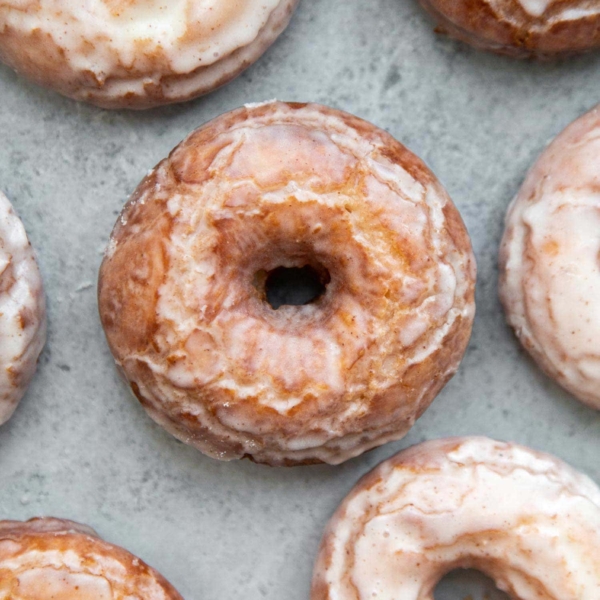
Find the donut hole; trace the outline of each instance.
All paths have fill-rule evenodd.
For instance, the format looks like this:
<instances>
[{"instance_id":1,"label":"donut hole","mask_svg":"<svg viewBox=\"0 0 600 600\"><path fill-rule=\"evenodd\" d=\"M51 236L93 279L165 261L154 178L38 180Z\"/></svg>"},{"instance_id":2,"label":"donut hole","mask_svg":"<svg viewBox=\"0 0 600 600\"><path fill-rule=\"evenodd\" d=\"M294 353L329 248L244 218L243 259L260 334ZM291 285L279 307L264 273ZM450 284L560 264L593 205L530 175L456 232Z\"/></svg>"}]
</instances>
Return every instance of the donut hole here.
<instances>
[{"instance_id":1,"label":"donut hole","mask_svg":"<svg viewBox=\"0 0 600 600\"><path fill-rule=\"evenodd\" d=\"M317 302L325 293L331 278L328 271L322 267L316 268L310 265L305 265L300 267L285 267L281 266L269 271L259 271L256 276L255 283L262 292L265 300L275 311L283 306L303 306Z\"/></svg>"},{"instance_id":2,"label":"donut hole","mask_svg":"<svg viewBox=\"0 0 600 600\"><path fill-rule=\"evenodd\" d=\"M481 572L473 569L458 569L451 572L441 579L434 591L434 600L455 600L465 598L476 600L510 600L509 596L497 588L493 580Z\"/></svg>"}]
</instances>

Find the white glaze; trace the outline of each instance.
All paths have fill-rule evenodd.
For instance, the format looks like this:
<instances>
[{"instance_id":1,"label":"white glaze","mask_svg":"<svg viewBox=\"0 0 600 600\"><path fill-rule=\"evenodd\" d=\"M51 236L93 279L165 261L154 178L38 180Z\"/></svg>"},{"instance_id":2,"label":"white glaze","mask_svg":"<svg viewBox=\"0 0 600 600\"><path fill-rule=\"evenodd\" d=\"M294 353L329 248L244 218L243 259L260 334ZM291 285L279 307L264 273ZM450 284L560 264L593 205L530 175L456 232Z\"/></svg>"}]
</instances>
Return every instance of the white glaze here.
<instances>
[{"instance_id":1,"label":"white glaze","mask_svg":"<svg viewBox=\"0 0 600 600\"><path fill-rule=\"evenodd\" d=\"M567 128L540 157L508 211L501 258L501 295L509 322L524 345L547 373L584 402L600 409L600 192L600 114L595 108Z\"/></svg>"},{"instance_id":2,"label":"white glaze","mask_svg":"<svg viewBox=\"0 0 600 600\"><path fill-rule=\"evenodd\" d=\"M16 69L65 94L107 106L143 107L177 101L206 92L230 78L257 59L286 26L297 0L132 0L125 2L109 0L0 0L0 58L5 52L5 60ZM53 71L54 82L35 72L41 69ZM9 37L22 39L22 51L11 41Z\"/></svg>"},{"instance_id":3,"label":"white glaze","mask_svg":"<svg viewBox=\"0 0 600 600\"><path fill-rule=\"evenodd\" d=\"M518 2L523 8L526 12L533 16L538 17L542 15L555 0L518 0Z\"/></svg>"},{"instance_id":4,"label":"white glaze","mask_svg":"<svg viewBox=\"0 0 600 600\"><path fill-rule=\"evenodd\" d=\"M589 2L586 0L572 0L568 5L560 6L559 0L486 0L489 5L498 15L502 15L503 19L518 24L519 20L518 16L512 14L511 5L517 4L530 16L536 19L540 19L540 23L533 25L534 28L540 27L544 28L550 23L561 21L565 22L584 18L588 16L598 15L600 11L598 5L593 2ZM552 9L559 6L560 10L555 14L550 14L548 9Z\"/></svg>"},{"instance_id":5,"label":"white glaze","mask_svg":"<svg viewBox=\"0 0 600 600\"><path fill-rule=\"evenodd\" d=\"M66 59L74 64L78 70L90 71L101 82L120 65L130 69L140 58L140 45L149 53L160 51L173 73L187 73L201 65L209 65L252 41L265 24L270 14L278 4L279 0L135 0L128 3L115 0L88 0L84 2L76 0L0 0L0 26L9 26L26 32L42 27L66 53Z\"/></svg>"},{"instance_id":6,"label":"white glaze","mask_svg":"<svg viewBox=\"0 0 600 600\"><path fill-rule=\"evenodd\" d=\"M311 600L432 600L436 584L446 573L457 568L477 568L491 576L499 587L516 600L597 600L600 596L600 490L588 479L557 459L520 446L497 442L484 438L455 438L424 443L409 449L384 462L362 480L343 502L327 527L315 569Z\"/></svg>"},{"instance_id":7,"label":"white glaze","mask_svg":"<svg viewBox=\"0 0 600 600\"><path fill-rule=\"evenodd\" d=\"M152 416L186 441L217 458L230 459L248 454L264 462L319 460L337 464L383 442L403 436L460 362L474 313L472 296L475 268L466 233L446 193L418 159L407 153L404 164L390 160L382 132L357 120L355 130L339 113L314 105L294 109L283 103L264 103L246 108L251 114L198 146L193 141L202 133L195 133L149 176L153 183L127 208L111 242L103 270L120 269L105 293L101 274L100 309L104 319L112 302L138 303L134 298L112 300L156 270L145 264L134 274L118 254L140 250L122 250L119 240L137 210L166 198L171 223L168 240L158 238L151 247L164 247L169 262L148 318L157 318L151 341L141 339L134 352L127 346L127 323L116 325L125 313L121 309L107 317L115 328L106 332L119 364L139 392ZM328 269L332 279L321 302L301 307L284 306L275 312L261 299L252 283L256 273L282 266L301 266L314 259ZM191 415L203 433L183 433L165 416L182 414ZM417 367L436 375L407 385L407 391L396 388ZM455 349L451 360L434 358L445 345ZM200 183L193 183L197 164L202 164ZM214 438L225 441L215 449Z\"/></svg>"},{"instance_id":8,"label":"white glaze","mask_svg":"<svg viewBox=\"0 0 600 600\"><path fill-rule=\"evenodd\" d=\"M0 191L0 425L8 420L16 408L34 374L38 357L45 342L46 330L45 303L40 273L23 226L7 198Z\"/></svg>"}]
</instances>

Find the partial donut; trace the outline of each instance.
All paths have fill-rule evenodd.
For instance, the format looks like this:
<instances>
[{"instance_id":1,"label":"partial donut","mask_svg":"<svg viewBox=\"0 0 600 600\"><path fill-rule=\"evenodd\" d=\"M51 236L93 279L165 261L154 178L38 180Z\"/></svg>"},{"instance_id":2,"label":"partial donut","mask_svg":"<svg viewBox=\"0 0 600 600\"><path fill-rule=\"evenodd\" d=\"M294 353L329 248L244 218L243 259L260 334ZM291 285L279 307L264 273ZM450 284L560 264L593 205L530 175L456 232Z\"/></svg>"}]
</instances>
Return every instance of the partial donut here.
<instances>
[{"instance_id":1,"label":"partial donut","mask_svg":"<svg viewBox=\"0 0 600 600\"><path fill-rule=\"evenodd\" d=\"M520 341L544 371L577 398L595 408L600 410L600 196L600 112L596 108L567 127L544 152L530 171L522 187L508 210L500 255L500 295L509 324L513 327Z\"/></svg>"},{"instance_id":2,"label":"partial donut","mask_svg":"<svg viewBox=\"0 0 600 600\"><path fill-rule=\"evenodd\" d=\"M422 5L439 22L439 31L479 48L520 58L549 58L591 50L600 46L600 2L596 0L420 0Z\"/></svg>"},{"instance_id":3,"label":"partial donut","mask_svg":"<svg viewBox=\"0 0 600 600\"><path fill-rule=\"evenodd\" d=\"M46 322L45 301L40 273L23 225L5 195L0 191L0 424L6 422L12 415L25 392L35 372L38 358L46 340Z\"/></svg>"},{"instance_id":4,"label":"partial donut","mask_svg":"<svg viewBox=\"0 0 600 600\"><path fill-rule=\"evenodd\" d=\"M274 465L320 462L338 463L376 446L403 436L457 369L469 339L474 313L475 264L466 230L458 212L439 182L423 163L387 133L351 115L322 106L273 102L245 107L226 114L195 131L144 179L118 219L99 276L99 303L101 319L115 360L149 414L177 437L218 459L247 458ZM311 270L324 290L311 304L275 308L266 300L272 274L294 268Z\"/></svg>"},{"instance_id":5,"label":"partial donut","mask_svg":"<svg viewBox=\"0 0 600 600\"><path fill-rule=\"evenodd\" d=\"M257 60L285 29L297 4L298 0L148 0L88 0L84 3L71 0L2 0L0 4L0 59L21 74L40 84L72 98L107 108L145 108L184 101L207 93L228 82Z\"/></svg>"},{"instance_id":6,"label":"partial donut","mask_svg":"<svg viewBox=\"0 0 600 600\"><path fill-rule=\"evenodd\" d=\"M310 600L433 600L435 586L447 572L462 568L480 570L493 579L498 587L515 600L597 600L600 595L600 490L592 481L556 458L517 445L497 442L484 438L453 438L420 444L398 454L380 465L360 481L339 507L325 530L314 573Z\"/></svg>"},{"instance_id":7,"label":"partial donut","mask_svg":"<svg viewBox=\"0 0 600 600\"><path fill-rule=\"evenodd\" d=\"M24 522L0 521L0 598L9 600L182 600L181 596L159 573L125 550L101 540L91 528L69 521L49 518L42 518Z\"/></svg>"}]
</instances>

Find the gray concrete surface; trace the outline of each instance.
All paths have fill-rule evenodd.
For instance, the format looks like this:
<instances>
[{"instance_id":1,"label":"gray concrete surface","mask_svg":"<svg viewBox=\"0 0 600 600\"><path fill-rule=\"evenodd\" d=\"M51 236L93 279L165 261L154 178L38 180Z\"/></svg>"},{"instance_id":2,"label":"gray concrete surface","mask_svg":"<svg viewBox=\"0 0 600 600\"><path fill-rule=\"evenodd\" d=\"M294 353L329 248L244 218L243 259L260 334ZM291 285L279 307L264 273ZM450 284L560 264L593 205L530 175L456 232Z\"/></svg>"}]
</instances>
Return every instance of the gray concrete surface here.
<instances>
[{"instance_id":1,"label":"gray concrete surface","mask_svg":"<svg viewBox=\"0 0 600 600\"><path fill-rule=\"evenodd\" d=\"M497 298L497 253L505 209L537 154L565 125L600 100L600 53L555 64L522 63L481 53L434 35L431 23L414 0L303 0L289 29L261 61L227 87L194 102L144 113L110 112L78 104L22 80L0 66L0 184L20 213L38 254L49 302L49 339L32 387L11 422L0 429L0 517L18 519L51 514L90 523L106 538L131 550L161 571L188 600L271 599L307 599L313 561L324 523L359 476L383 459L414 442L447 435L480 434L521 442L558 455L600 482L600 415L576 402L538 371L506 328ZM461 370L407 437L339 467L272 469L245 462L218 463L179 443L154 424L119 382L97 318L96 277L103 249L120 208L145 173L191 130L218 114L242 104L273 98L322 102L353 112L383 127L427 161L446 186L463 215L472 236L479 266L478 311L472 340ZM454 575L438 587L437 600L455 600L469 593L479 600L490 585L476 576Z\"/></svg>"}]
</instances>

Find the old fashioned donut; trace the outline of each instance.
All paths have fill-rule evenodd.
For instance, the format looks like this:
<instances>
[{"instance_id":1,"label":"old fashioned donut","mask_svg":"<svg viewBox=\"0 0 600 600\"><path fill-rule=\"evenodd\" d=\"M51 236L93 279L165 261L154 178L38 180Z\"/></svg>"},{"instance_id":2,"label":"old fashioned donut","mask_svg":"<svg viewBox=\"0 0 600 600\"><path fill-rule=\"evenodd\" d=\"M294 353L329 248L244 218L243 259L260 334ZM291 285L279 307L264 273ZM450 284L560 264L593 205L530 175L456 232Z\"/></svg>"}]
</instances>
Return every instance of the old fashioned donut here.
<instances>
[{"instance_id":1,"label":"old fashioned donut","mask_svg":"<svg viewBox=\"0 0 600 600\"><path fill-rule=\"evenodd\" d=\"M43 517L25 522L9 521L0 521L0 599L12 600L182 600L181 596L159 573L125 550L101 540L93 530L85 526L69 521Z\"/></svg>"},{"instance_id":2,"label":"old fashioned donut","mask_svg":"<svg viewBox=\"0 0 600 600\"><path fill-rule=\"evenodd\" d=\"M338 463L405 434L458 367L470 335L474 311L475 265L466 228L447 194L426 165L385 132L353 116L323 106L273 102L245 107L226 114L195 131L144 179L118 219L99 276L99 303L102 322L115 360L149 414L178 438L217 458L227 460L244 457L274 465L316 462ZM279 269L310 268L323 283L324 293L307 305L273 308L266 299L269 277Z\"/></svg>"},{"instance_id":3,"label":"old fashioned donut","mask_svg":"<svg viewBox=\"0 0 600 600\"><path fill-rule=\"evenodd\" d=\"M422 5L438 21L440 31L481 49L522 58L549 58L591 50L600 46L600 3L596 0L420 0Z\"/></svg>"},{"instance_id":4,"label":"old fashioned donut","mask_svg":"<svg viewBox=\"0 0 600 600\"><path fill-rule=\"evenodd\" d=\"M1 0L0 5L0 59L21 74L64 95L108 108L145 108L187 100L209 92L231 80L259 58L287 26L298 0L131 0L125 2L114 0Z\"/></svg>"},{"instance_id":5,"label":"old fashioned donut","mask_svg":"<svg viewBox=\"0 0 600 600\"><path fill-rule=\"evenodd\" d=\"M600 410L600 195L600 112L595 108L566 128L543 153L529 173L522 187L508 210L500 257L500 295L508 320L521 342L544 371L579 399Z\"/></svg>"},{"instance_id":6,"label":"old fashioned donut","mask_svg":"<svg viewBox=\"0 0 600 600\"><path fill-rule=\"evenodd\" d=\"M45 342L46 334L46 323L45 302L41 278L34 254L22 223L14 211L12 206L4 194L0 191L0 425L10 418L24 394L36 370L37 360Z\"/></svg>"},{"instance_id":7,"label":"old fashioned donut","mask_svg":"<svg viewBox=\"0 0 600 600\"><path fill-rule=\"evenodd\" d=\"M514 600L597 600L600 595L600 490L592 481L556 458L517 445L497 442L484 438L454 438L424 443L413 447L385 461L359 482L339 507L326 529L314 571L311 600L433 600L435 586L445 574L458 568L477 569L487 574Z\"/></svg>"}]
</instances>

